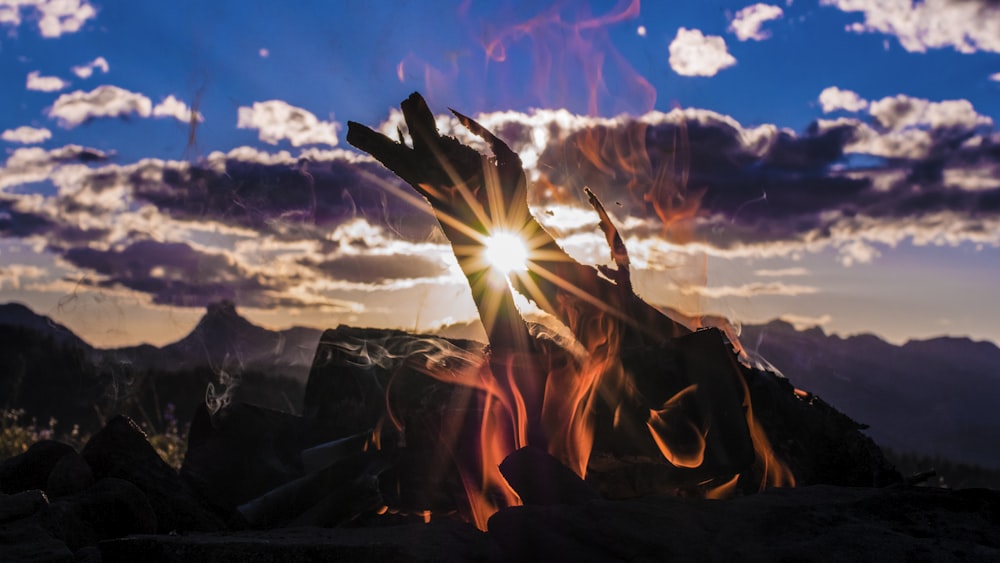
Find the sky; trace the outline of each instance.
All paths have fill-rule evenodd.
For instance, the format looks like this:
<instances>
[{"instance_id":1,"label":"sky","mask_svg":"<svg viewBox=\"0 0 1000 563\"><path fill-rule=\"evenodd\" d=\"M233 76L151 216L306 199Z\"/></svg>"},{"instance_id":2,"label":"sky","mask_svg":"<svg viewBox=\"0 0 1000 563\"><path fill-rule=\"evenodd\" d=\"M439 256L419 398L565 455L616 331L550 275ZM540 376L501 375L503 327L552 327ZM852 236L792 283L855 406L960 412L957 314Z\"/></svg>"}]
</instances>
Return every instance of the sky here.
<instances>
[{"instance_id":1,"label":"sky","mask_svg":"<svg viewBox=\"0 0 1000 563\"><path fill-rule=\"evenodd\" d=\"M1000 4L987 0L783 0L779 2L651 2L307 1L288 4L253 1L100 2L91 0L0 0L0 302L19 301L55 319L98 347L169 343L187 334L210 303L229 298L251 321L273 328L349 324L425 330L476 319L468 286L428 210L399 179L345 142L348 119L394 134L401 122L397 104L415 90L424 95L444 132L470 140L447 110L453 108L482 122L517 150L532 181L531 204L536 216L577 260L593 264L610 261L595 215L582 192L588 186L603 200L631 252L636 289L652 304L751 324L777 318L843 335L871 332L896 343L946 334L1000 342Z\"/></svg>"}]
</instances>

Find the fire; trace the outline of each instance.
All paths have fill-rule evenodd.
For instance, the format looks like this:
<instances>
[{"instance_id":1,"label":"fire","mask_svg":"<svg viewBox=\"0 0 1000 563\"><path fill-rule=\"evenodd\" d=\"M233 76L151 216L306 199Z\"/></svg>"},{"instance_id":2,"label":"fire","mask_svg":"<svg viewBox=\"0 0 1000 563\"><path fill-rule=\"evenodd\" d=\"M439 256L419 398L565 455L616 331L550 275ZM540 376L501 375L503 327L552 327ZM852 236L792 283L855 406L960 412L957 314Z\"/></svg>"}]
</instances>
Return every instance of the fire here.
<instances>
[{"instance_id":1,"label":"fire","mask_svg":"<svg viewBox=\"0 0 1000 563\"><path fill-rule=\"evenodd\" d=\"M628 251L610 216L593 193L587 192L600 219L614 266L601 266L599 271L572 261L527 210L527 181L516 153L475 121L456 113L461 123L489 144L494 156L488 159L451 139L441 139L424 100L415 94L402 104L414 148L352 125L348 140L382 160L429 200L469 283L491 346L483 355L448 347L411 354L410 367L435 379L470 391L453 394L446 411L463 413L440 421L439 440L457 468L468 500L467 515L481 530L495 511L522 502L497 469L514 450L529 445L543 449L582 478L586 478L597 443L657 458L656 462L686 476L703 495L717 498L742 484L744 470L757 459L747 476L761 477L760 487L793 485L795 479L774 454L766 435L752 414L749 391L731 348L718 331L691 332L642 301L632 291ZM676 158L650 157L643 143L645 128L629 137L631 143L621 147L595 134L598 145L581 144L581 155L602 173L629 177L628 186L672 230L696 216L699 193L686 191L686 173ZM534 303L542 314L540 323L526 323L514 300L517 294ZM475 456L464 450L458 436L468 432L475 425ZM386 390L391 422L401 432L406 422L393 414L391 389ZM505 273L507 284L489 283L491 269ZM408 158L418 159L419 167L408 166ZM437 162L440 172L424 172Z\"/></svg>"}]
</instances>

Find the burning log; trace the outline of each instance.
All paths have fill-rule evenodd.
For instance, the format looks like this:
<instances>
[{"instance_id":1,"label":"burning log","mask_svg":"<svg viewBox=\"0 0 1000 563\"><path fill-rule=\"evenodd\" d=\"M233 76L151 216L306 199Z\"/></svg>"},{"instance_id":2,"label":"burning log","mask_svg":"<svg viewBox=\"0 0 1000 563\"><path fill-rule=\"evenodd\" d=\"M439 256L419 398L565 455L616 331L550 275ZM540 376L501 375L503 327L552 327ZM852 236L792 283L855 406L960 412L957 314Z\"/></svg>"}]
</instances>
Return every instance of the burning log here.
<instances>
[{"instance_id":1,"label":"burning log","mask_svg":"<svg viewBox=\"0 0 1000 563\"><path fill-rule=\"evenodd\" d=\"M483 393L481 452L485 455L479 467L484 490L497 485L494 467L506 454L529 444L542 447L583 478L595 448L619 456L640 457L668 469L673 487L724 483L749 467L754 459L754 446L745 412L745 390L732 354L716 330L694 334L639 298L632 290L625 246L597 198L588 192L610 246L617 269L596 269L574 262L532 216L527 206L527 181L519 158L507 145L475 121L453 110L461 124L486 142L494 156L486 156L437 131L433 115L418 93L401 103L413 148L405 145L401 131L398 142L357 123L349 123L348 142L374 156L429 201L468 281L489 341L485 371L471 368L464 382ZM492 236L514 236L526 242L530 258L525 272L508 276L484 263L483 253ZM555 322L555 328L526 324L515 306L514 291L534 300ZM457 378L432 366L424 372L442 381ZM656 356L646 361L628 355L656 350ZM557 336L559 326L569 330L571 343ZM511 428L514 433L497 439L494 434ZM518 502L511 494L506 502Z\"/></svg>"}]
</instances>

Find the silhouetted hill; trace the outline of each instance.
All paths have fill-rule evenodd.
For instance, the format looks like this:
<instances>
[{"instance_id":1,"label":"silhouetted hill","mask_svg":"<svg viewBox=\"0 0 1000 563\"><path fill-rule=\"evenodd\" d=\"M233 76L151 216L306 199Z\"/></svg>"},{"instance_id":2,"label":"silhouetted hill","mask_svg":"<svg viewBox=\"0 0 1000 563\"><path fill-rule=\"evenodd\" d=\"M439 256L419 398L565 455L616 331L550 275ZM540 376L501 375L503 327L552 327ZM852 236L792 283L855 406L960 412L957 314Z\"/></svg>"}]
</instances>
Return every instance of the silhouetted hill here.
<instances>
[{"instance_id":1,"label":"silhouetted hill","mask_svg":"<svg viewBox=\"0 0 1000 563\"><path fill-rule=\"evenodd\" d=\"M69 329L46 316L37 314L25 305L15 302L0 304L0 326L22 327L33 330L44 335L51 336L55 342L72 346L87 350L91 349L90 345L85 342Z\"/></svg>"},{"instance_id":2,"label":"silhouetted hill","mask_svg":"<svg viewBox=\"0 0 1000 563\"><path fill-rule=\"evenodd\" d=\"M191 332L180 340L160 348L144 346L117 349L109 352L109 357L126 359L141 368L175 369L180 370L203 366L233 374L251 369L294 378L304 383L322 330L303 327L296 327L279 331L273 331L255 325L240 315L231 301L222 301L208 306L205 314Z\"/></svg>"},{"instance_id":3,"label":"silhouetted hill","mask_svg":"<svg viewBox=\"0 0 1000 563\"><path fill-rule=\"evenodd\" d=\"M757 353L777 368L797 387L818 395L853 418L870 426L868 433L879 443L899 451L946 458L961 462L1000 468L1000 419L995 412L1000 402L1000 348L988 342L976 342L966 338L945 337L894 345L872 335L843 337L825 334L819 327L799 331L786 322L773 321L765 325L744 327L741 339L747 349Z\"/></svg>"},{"instance_id":4,"label":"silhouetted hill","mask_svg":"<svg viewBox=\"0 0 1000 563\"><path fill-rule=\"evenodd\" d=\"M43 424L51 417L69 425L77 423L86 431L96 430L106 417L123 412L155 428L162 422L160 412L167 403L175 403L181 423L204 400L210 383L218 394L229 393L233 398L291 412L300 408L304 386L321 331L299 327L275 332L255 325L239 315L231 301L208 306L206 314L188 336L161 349L148 344L111 350L93 349L69 329L19 304L0 305L0 408L20 408Z\"/></svg>"}]
</instances>

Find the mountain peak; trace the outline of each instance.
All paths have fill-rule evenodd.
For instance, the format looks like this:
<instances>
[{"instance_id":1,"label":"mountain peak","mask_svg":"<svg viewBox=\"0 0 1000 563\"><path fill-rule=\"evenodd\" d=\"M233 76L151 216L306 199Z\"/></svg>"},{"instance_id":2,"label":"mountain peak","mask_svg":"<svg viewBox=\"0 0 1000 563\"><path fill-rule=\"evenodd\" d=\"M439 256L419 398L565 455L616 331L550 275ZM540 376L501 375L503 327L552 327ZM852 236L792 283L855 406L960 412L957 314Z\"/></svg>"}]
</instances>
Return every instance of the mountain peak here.
<instances>
[{"instance_id":1,"label":"mountain peak","mask_svg":"<svg viewBox=\"0 0 1000 563\"><path fill-rule=\"evenodd\" d=\"M235 303L232 300L224 299L217 302L211 303L206 307L206 316L223 316L227 317L240 316L236 309Z\"/></svg>"}]
</instances>

